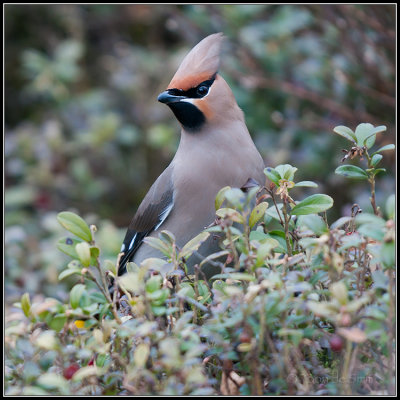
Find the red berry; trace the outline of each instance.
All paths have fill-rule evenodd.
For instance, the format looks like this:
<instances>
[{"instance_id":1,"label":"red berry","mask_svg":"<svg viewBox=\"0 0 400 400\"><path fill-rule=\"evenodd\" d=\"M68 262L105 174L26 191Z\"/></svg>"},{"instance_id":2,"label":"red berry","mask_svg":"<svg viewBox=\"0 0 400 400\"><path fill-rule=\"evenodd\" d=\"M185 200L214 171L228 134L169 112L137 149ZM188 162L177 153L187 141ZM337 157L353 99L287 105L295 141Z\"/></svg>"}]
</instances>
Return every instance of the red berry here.
<instances>
[{"instance_id":1,"label":"red berry","mask_svg":"<svg viewBox=\"0 0 400 400\"><path fill-rule=\"evenodd\" d=\"M251 341L251 336L246 332L242 332L239 337L240 342L243 343L250 343Z\"/></svg>"},{"instance_id":2,"label":"red berry","mask_svg":"<svg viewBox=\"0 0 400 400\"><path fill-rule=\"evenodd\" d=\"M64 378L70 380L73 376L80 368L78 364L77 363L73 363L75 364L72 364L66 368L64 369L63 374Z\"/></svg>"},{"instance_id":3,"label":"red berry","mask_svg":"<svg viewBox=\"0 0 400 400\"><path fill-rule=\"evenodd\" d=\"M343 346L343 340L340 336L336 335L333 335L329 341L331 349L335 352L339 352L342 350Z\"/></svg>"}]
</instances>

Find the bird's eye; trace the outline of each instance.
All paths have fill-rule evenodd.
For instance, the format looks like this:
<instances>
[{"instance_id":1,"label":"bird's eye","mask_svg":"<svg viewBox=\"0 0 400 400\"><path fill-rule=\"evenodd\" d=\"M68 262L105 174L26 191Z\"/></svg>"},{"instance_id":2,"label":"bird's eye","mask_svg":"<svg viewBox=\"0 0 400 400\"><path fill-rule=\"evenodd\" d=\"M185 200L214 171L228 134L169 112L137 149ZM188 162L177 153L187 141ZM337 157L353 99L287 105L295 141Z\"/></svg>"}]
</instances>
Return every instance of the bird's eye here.
<instances>
[{"instance_id":1,"label":"bird's eye","mask_svg":"<svg viewBox=\"0 0 400 400\"><path fill-rule=\"evenodd\" d=\"M204 96L208 93L209 89L208 86L202 85L197 88L197 92L200 96Z\"/></svg>"}]
</instances>

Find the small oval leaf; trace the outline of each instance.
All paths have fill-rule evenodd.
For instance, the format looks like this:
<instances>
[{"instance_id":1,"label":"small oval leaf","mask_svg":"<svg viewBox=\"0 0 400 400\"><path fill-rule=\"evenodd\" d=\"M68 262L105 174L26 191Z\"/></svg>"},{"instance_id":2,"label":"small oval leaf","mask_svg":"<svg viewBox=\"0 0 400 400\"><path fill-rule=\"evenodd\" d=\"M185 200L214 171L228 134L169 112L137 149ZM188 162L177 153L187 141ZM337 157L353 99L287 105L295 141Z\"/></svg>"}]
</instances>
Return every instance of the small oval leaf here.
<instances>
[{"instance_id":1,"label":"small oval leaf","mask_svg":"<svg viewBox=\"0 0 400 400\"><path fill-rule=\"evenodd\" d=\"M135 349L133 357L134 365L139 368L143 368L145 366L150 353L150 349L148 344L146 343L140 343Z\"/></svg>"},{"instance_id":2,"label":"small oval leaf","mask_svg":"<svg viewBox=\"0 0 400 400\"><path fill-rule=\"evenodd\" d=\"M21 307L23 312L26 317L29 317L30 315L30 310L31 306L29 293L24 293L21 298Z\"/></svg>"},{"instance_id":3,"label":"small oval leaf","mask_svg":"<svg viewBox=\"0 0 400 400\"><path fill-rule=\"evenodd\" d=\"M79 257L75 249L75 246L79 243L81 243L81 240L68 237L63 237L57 242L57 246L58 250L71 257L71 258L78 259Z\"/></svg>"},{"instance_id":4,"label":"small oval leaf","mask_svg":"<svg viewBox=\"0 0 400 400\"><path fill-rule=\"evenodd\" d=\"M155 249L159 250L160 252L168 257L172 256L171 255L172 250L172 246L169 245L160 239L150 236L143 238L143 242L152 247Z\"/></svg>"},{"instance_id":5,"label":"small oval leaf","mask_svg":"<svg viewBox=\"0 0 400 400\"><path fill-rule=\"evenodd\" d=\"M375 167L382 159L384 157L380 154L374 154L371 159L371 165Z\"/></svg>"},{"instance_id":6,"label":"small oval leaf","mask_svg":"<svg viewBox=\"0 0 400 400\"><path fill-rule=\"evenodd\" d=\"M80 242L82 243L78 243L75 247L76 252L82 264L87 267L90 263L91 253L89 244L86 242Z\"/></svg>"},{"instance_id":7,"label":"small oval leaf","mask_svg":"<svg viewBox=\"0 0 400 400\"><path fill-rule=\"evenodd\" d=\"M396 197L394 193L387 198L386 205L386 212L387 216L389 219L393 219L395 218L396 202Z\"/></svg>"},{"instance_id":8,"label":"small oval leaf","mask_svg":"<svg viewBox=\"0 0 400 400\"><path fill-rule=\"evenodd\" d=\"M377 152L378 153L385 151L393 150L395 149L395 145L393 144L389 144L387 145L386 145L380 148L376 151L375 150L374 156Z\"/></svg>"},{"instance_id":9,"label":"small oval leaf","mask_svg":"<svg viewBox=\"0 0 400 400\"><path fill-rule=\"evenodd\" d=\"M86 222L82 218L76 214L71 212L61 212L57 215L57 219L62 226L67 230L82 239L89 242L92 241L92 234L90 229Z\"/></svg>"},{"instance_id":10,"label":"small oval leaf","mask_svg":"<svg viewBox=\"0 0 400 400\"><path fill-rule=\"evenodd\" d=\"M243 224L244 220L242 215L237 210L230 208L220 208L220 209L216 211L216 215L221 218L228 218L235 222L242 224Z\"/></svg>"},{"instance_id":11,"label":"small oval leaf","mask_svg":"<svg viewBox=\"0 0 400 400\"><path fill-rule=\"evenodd\" d=\"M190 257L193 253L194 252L198 250L202 243L206 241L210 235L210 233L208 232L201 232L200 234L196 236L187 243L186 243L182 249L179 254L179 258L184 258L186 259Z\"/></svg>"},{"instance_id":12,"label":"small oval leaf","mask_svg":"<svg viewBox=\"0 0 400 400\"><path fill-rule=\"evenodd\" d=\"M83 294L86 289L86 286L83 284L76 284L72 289L70 293L70 303L72 308L75 309L79 306L79 302Z\"/></svg>"},{"instance_id":13,"label":"small oval leaf","mask_svg":"<svg viewBox=\"0 0 400 400\"><path fill-rule=\"evenodd\" d=\"M377 132L378 133L380 133L387 130L386 126L381 125L383 126L374 127L372 124L368 123L360 123L356 128L355 133L357 140L357 145L361 147L365 145L367 148L371 148L375 142Z\"/></svg>"},{"instance_id":14,"label":"small oval leaf","mask_svg":"<svg viewBox=\"0 0 400 400\"><path fill-rule=\"evenodd\" d=\"M322 235L322 234L327 232L328 230L327 226L323 218L318 215L312 214L308 214L310 215L304 215L300 216L297 222L297 227L305 226L311 230L311 231L317 235Z\"/></svg>"},{"instance_id":15,"label":"small oval leaf","mask_svg":"<svg viewBox=\"0 0 400 400\"><path fill-rule=\"evenodd\" d=\"M364 170L359 167L352 165L344 165L337 168L336 167L335 173L342 176L352 179L360 179L364 180L368 179L368 175Z\"/></svg>"},{"instance_id":16,"label":"small oval leaf","mask_svg":"<svg viewBox=\"0 0 400 400\"><path fill-rule=\"evenodd\" d=\"M324 194L315 194L308 197L302 201L297 204L291 211L291 215L299 215L316 214L320 212L324 211L332 207L333 203L333 199L329 196Z\"/></svg>"},{"instance_id":17,"label":"small oval leaf","mask_svg":"<svg viewBox=\"0 0 400 400\"><path fill-rule=\"evenodd\" d=\"M294 175L298 168L291 166L293 165L288 164L285 164L281 165L277 165L279 166L275 167L275 171L280 175L281 179L285 179L286 180L291 181L294 179Z\"/></svg>"},{"instance_id":18,"label":"small oval leaf","mask_svg":"<svg viewBox=\"0 0 400 400\"><path fill-rule=\"evenodd\" d=\"M245 195L243 191L241 189L237 188L231 188L225 192L225 199L233 206L237 208L242 209L245 201Z\"/></svg>"},{"instance_id":19,"label":"small oval leaf","mask_svg":"<svg viewBox=\"0 0 400 400\"><path fill-rule=\"evenodd\" d=\"M266 202L262 202L256 206L252 211L249 218L249 224L250 228L253 228L258 221L262 218L264 217L265 212L268 207L268 203Z\"/></svg>"},{"instance_id":20,"label":"small oval leaf","mask_svg":"<svg viewBox=\"0 0 400 400\"><path fill-rule=\"evenodd\" d=\"M61 280L67 277L72 275L77 274L81 275L81 269L77 268L69 268L64 270L59 274L58 279L59 280Z\"/></svg>"},{"instance_id":21,"label":"small oval leaf","mask_svg":"<svg viewBox=\"0 0 400 400\"><path fill-rule=\"evenodd\" d=\"M277 186L279 186L279 180L281 179L280 175L274 168L268 167L264 169L264 174Z\"/></svg>"},{"instance_id":22,"label":"small oval leaf","mask_svg":"<svg viewBox=\"0 0 400 400\"><path fill-rule=\"evenodd\" d=\"M345 126L338 126L333 129L334 132L350 141L354 143L356 142L356 137L354 132L349 128Z\"/></svg>"},{"instance_id":23,"label":"small oval leaf","mask_svg":"<svg viewBox=\"0 0 400 400\"><path fill-rule=\"evenodd\" d=\"M312 181L302 181L297 183L293 186L296 187L318 187L318 184Z\"/></svg>"},{"instance_id":24,"label":"small oval leaf","mask_svg":"<svg viewBox=\"0 0 400 400\"><path fill-rule=\"evenodd\" d=\"M215 210L218 210L222 205L225 200L225 193L232 188L230 186L226 186L219 190L219 191L215 199Z\"/></svg>"}]
</instances>

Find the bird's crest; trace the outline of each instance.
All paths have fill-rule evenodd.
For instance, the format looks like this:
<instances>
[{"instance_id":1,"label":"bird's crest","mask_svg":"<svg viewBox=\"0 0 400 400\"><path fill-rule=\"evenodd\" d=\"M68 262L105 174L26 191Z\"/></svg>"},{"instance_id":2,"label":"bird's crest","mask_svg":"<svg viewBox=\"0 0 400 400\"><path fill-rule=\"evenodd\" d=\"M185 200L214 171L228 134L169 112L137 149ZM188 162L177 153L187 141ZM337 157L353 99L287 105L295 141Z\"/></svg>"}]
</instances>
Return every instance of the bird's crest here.
<instances>
[{"instance_id":1,"label":"bird's crest","mask_svg":"<svg viewBox=\"0 0 400 400\"><path fill-rule=\"evenodd\" d=\"M218 71L220 63L220 58L221 46L225 36L221 33L216 33L206 37L200 42L186 55L174 76L167 89L178 89L187 90L193 87L195 87L202 82L211 79Z\"/></svg>"}]
</instances>

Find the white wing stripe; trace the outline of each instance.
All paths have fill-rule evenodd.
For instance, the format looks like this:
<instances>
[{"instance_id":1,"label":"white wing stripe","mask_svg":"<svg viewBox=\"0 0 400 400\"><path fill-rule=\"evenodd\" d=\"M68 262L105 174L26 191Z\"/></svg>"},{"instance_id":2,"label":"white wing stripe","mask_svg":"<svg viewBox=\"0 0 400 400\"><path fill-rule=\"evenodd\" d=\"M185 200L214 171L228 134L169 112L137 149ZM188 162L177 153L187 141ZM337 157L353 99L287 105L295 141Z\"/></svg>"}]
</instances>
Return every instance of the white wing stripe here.
<instances>
[{"instance_id":1,"label":"white wing stripe","mask_svg":"<svg viewBox=\"0 0 400 400\"><path fill-rule=\"evenodd\" d=\"M129 245L128 249L129 251L132 247L137 235L137 234L136 232L132 239Z\"/></svg>"},{"instance_id":2,"label":"white wing stripe","mask_svg":"<svg viewBox=\"0 0 400 400\"><path fill-rule=\"evenodd\" d=\"M171 204L166 207L160 215L159 218L160 218L160 222L155 226L154 230L157 230L162 224L165 221L172 209L174 204L173 205L173 201Z\"/></svg>"}]
</instances>

